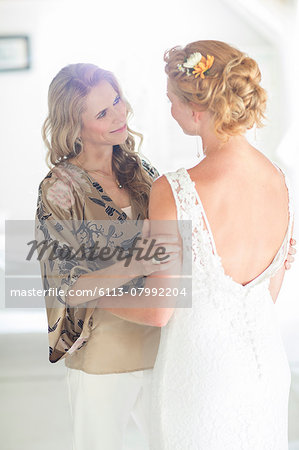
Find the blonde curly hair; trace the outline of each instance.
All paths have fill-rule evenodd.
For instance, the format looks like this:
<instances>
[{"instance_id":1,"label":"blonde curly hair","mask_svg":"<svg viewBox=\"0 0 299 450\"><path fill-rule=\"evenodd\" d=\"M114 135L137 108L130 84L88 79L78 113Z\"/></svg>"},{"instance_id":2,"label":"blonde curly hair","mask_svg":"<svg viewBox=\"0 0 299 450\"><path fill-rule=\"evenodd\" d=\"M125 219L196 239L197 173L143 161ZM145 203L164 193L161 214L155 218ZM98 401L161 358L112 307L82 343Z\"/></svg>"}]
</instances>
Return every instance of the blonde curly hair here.
<instances>
[{"instance_id":1,"label":"blonde curly hair","mask_svg":"<svg viewBox=\"0 0 299 450\"><path fill-rule=\"evenodd\" d=\"M170 84L175 94L184 102L196 109L209 111L213 119L215 133L221 140L225 141L231 136L243 134L254 126L262 127L266 105L267 97L266 91L260 86L261 74L257 62L237 49L221 41L209 40L201 40L189 44L185 47L175 47L165 52L164 57L166 64L165 70L169 78ZM190 75L179 70L178 65L183 64L186 59L195 52L200 52L203 56L210 55L215 57L214 62L204 79Z\"/></svg>"},{"instance_id":2,"label":"blonde curly hair","mask_svg":"<svg viewBox=\"0 0 299 450\"><path fill-rule=\"evenodd\" d=\"M100 68L92 64L79 63L69 65L61 69L51 82L48 94L48 115L44 122L42 129L42 136L45 144L48 149L47 156L47 163L50 168L62 162L79 155L83 148L79 137L82 124L81 116L84 110L86 97L92 88L96 86L103 80L107 81L122 98L125 102L128 115L132 114L132 110L129 104L123 96L118 81L112 72ZM153 179L143 167L142 159L135 147L135 140L134 136L138 136L142 143L142 135L128 128L128 136L124 144L113 146L112 168L118 180L129 192L133 211L138 212L142 219L148 217L148 207L150 190Z\"/></svg>"}]
</instances>

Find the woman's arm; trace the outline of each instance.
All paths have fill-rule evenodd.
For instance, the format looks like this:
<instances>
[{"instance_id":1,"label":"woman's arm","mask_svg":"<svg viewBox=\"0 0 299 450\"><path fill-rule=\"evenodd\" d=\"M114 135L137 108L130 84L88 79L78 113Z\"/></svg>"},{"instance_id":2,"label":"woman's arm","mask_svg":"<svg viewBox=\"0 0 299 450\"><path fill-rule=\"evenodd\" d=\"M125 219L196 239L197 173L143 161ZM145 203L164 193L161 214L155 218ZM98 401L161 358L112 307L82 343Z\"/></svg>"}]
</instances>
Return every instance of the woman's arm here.
<instances>
[{"instance_id":1,"label":"woman's arm","mask_svg":"<svg viewBox=\"0 0 299 450\"><path fill-rule=\"evenodd\" d=\"M269 290L272 297L274 303L275 303L279 294L285 274L286 270L290 269L291 265L291 264L294 260L293 254L294 256L297 250L293 247L296 245L296 241L292 238L291 237L290 242L287 258L284 264L276 274L270 279ZM293 231L293 226L292 229Z\"/></svg>"},{"instance_id":2,"label":"woman's arm","mask_svg":"<svg viewBox=\"0 0 299 450\"><path fill-rule=\"evenodd\" d=\"M272 297L274 303L275 303L279 294L281 288L285 273L286 270L290 269L291 265L291 264L294 260L294 257L292 255L296 254L296 249L293 247L296 245L296 241L292 238L291 237L288 247L288 251L287 258L283 265L275 275L270 279L269 290ZM292 224L291 235L292 237L294 226L294 222Z\"/></svg>"},{"instance_id":3,"label":"woman's arm","mask_svg":"<svg viewBox=\"0 0 299 450\"><path fill-rule=\"evenodd\" d=\"M108 294L115 294L118 288L123 286L133 279L149 275L154 272L164 273L170 265L177 247L176 243L177 239L168 232L163 235L160 234L154 235L155 243L149 237L149 221L145 221L143 228L143 238L137 246L143 252L138 256L142 256L148 253L153 256L159 247L164 249L169 258L157 266L149 257L142 259L137 259L137 250L133 255L128 265L125 265L126 260L116 262L108 267L81 275L68 291L66 296L66 300L69 306L73 307L86 302L98 299L102 293Z\"/></svg>"},{"instance_id":4,"label":"woman's arm","mask_svg":"<svg viewBox=\"0 0 299 450\"><path fill-rule=\"evenodd\" d=\"M119 287L124 285L133 279L145 275L142 273L141 266L134 263L132 263L126 268L123 262L118 262L108 267L92 272L80 275L78 279L67 292L66 301L69 306L74 307L92 300L98 299L100 290L104 292L108 292Z\"/></svg>"},{"instance_id":5,"label":"woman's arm","mask_svg":"<svg viewBox=\"0 0 299 450\"><path fill-rule=\"evenodd\" d=\"M136 323L161 327L166 325L174 312L173 300L170 300L171 307L161 307L161 303L166 304L167 299L162 297L158 298L152 295L147 296L145 295L134 297L129 294L119 297L111 297L98 300L98 306L108 311L117 316ZM161 177L153 183L150 197L149 210L149 216L151 220L151 238L157 233L161 233L166 232L174 236L179 244L179 235L176 217L176 207L170 186L165 177ZM163 271L163 274L156 272L147 277L145 288L149 288L149 292L153 292L153 289L164 289L177 287L180 279L177 275L180 273L181 260L178 256L174 261L172 266L167 271ZM143 306L136 308L136 304Z\"/></svg>"},{"instance_id":6,"label":"woman's arm","mask_svg":"<svg viewBox=\"0 0 299 450\"><path fill-rule=\"evenodd\" d=\"M294 261L295 260L293 255L297 254L296 253L295 244L296 246L296 240L292 238L290 240L290 245L286 261L285 262L285 269L288 270L291 268L291 265Z\"/></svg>"}]
</instances>

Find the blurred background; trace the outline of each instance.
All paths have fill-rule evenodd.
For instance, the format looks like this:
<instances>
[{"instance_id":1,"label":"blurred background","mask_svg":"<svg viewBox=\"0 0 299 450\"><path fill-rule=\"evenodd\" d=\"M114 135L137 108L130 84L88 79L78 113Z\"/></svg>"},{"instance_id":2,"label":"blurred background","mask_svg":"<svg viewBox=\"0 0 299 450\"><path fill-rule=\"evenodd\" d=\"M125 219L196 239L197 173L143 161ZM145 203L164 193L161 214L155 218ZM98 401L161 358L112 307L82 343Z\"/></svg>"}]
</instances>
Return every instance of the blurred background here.
<instances>
[{"instance_id":1,"label":"blurred background","mask_svg":"<svg viewBox=\"0 0 299 450\"><path fill-rule=\"evenodd\" d=\"M40 130L46 115L48 86L54 76L66 64L81 62L94 63L115 73L134 111L131 127L144 134L143 152L162 173L182 166L189 167L197 163L195 137L185 136L170 115L170 106L166 97L166 77L164 73L163 53L168 48L201 39L216 39L225 41L243 50L258 61L262 74L262 83L269 95L266 128L250 131L248 137L252 143L286 171L293 185L295 206L298 214L299 171L298 112L299 90L299 20L296 0L180 0L142 2L135 0L105 2L97 0L0 0L0 127L1 131L0 222L1 307L0 312L0 398L1 449L6 450L66 450L71 449L70 424L63 364L49 365L47 357L47 324L44 310L5 309L4 286L4 219L34 219L38 185L47 172L44 149ZM292 382L289 413L289 450L299 450L299 299L297 282L299 264L298 257L287 275L276 308L284 342L292 372ZM132 422L126 449L147 449ZM294 232L294 238L299 236L297 219ZM28 39L29 55L24 50Z\"/></svg>"}]
</instances>

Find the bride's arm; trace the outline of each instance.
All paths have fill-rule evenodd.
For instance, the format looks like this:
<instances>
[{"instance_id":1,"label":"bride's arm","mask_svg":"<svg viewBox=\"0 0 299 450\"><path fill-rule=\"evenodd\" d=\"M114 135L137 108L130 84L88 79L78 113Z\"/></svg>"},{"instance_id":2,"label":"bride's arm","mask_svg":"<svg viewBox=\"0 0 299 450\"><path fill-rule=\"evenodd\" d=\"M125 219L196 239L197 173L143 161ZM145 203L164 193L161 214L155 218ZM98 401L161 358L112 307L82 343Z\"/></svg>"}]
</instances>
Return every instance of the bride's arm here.
<instances>
[{"instance_id":1,"label":"bride's arm","mask_svg":"<svg viewBox=\"0 0 299 450\"><path fill-rule=\"evenodd\" d=\"M126 294L120 297L103 297L98 302L98 306L108 311L117 316L136 323L161 327L167 324L174 311L173 303L173 299L170 299L171 307L160 307L167 304L167 298L159 297L152 295L131 296L130 294ZM177 237L179 243L179 236L176 217L176 208L175 203L170 186L165 177L161 177L153 183L150 197L149 210L149 217L151 221L151 237L156 234L162 234L166 232ZM171 269L162 272L156 272L147 277L145 287L151 293L156 289L160 289L164 292L166 288L172 289L178 286L179 278L171 275L180 273L181 260L178 256ZM139 307L136 307L137 303Z\"/></svg>"}]
</instances>

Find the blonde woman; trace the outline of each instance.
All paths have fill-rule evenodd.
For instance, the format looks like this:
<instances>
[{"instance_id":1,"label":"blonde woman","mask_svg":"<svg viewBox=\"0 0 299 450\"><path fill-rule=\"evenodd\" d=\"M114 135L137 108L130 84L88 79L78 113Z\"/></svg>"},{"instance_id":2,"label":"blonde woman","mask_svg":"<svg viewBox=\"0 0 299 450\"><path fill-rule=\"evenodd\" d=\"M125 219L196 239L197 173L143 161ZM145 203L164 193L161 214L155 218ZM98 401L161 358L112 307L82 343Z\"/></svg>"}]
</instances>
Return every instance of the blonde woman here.
<instances>
[{"instance_id":1,"label":"blonde woman","mask_svg":"<svg viewBox=\"0 0 299 450\"><path fill-rule=\"evenodd\" d=\"M150 311L156 325L163 327L158 354L153 375L150 448L154 450L266 450L288 450L287 420L290 371L275 316L275 304L284 275L284 263L291 238L293 219L291 196L284 174L245 138L245 131L256 125L261 127L266 105L266 91L260 86L261 75L257 64L254 60L230 45L217 41L198 41L183 47L176 47L167 52L165 57L171 113L185 134L201 136L205 157L192 169L181 168L160 178L153 183L150 199L149 215L152 220L192 220L192 245L193 275L192 308L157 308ZM138 311L127 309L125 318L140 323L148 324L148 310L142 318ZM145 286L165 286L165 280L154 273L147 278ZM182 234L183 244L187 249L190 242ZM117 307L117 299L110 304ZM127 305L131 297L127 294Z\"/></svg>"},{"instance_id":2,"label":"blonde woman","mask_svg":"<svg viewBox=\"0 0 299 450\"><path fill-rule=\"evenodd\" d=\"M146 436L146 403L148 395L146 386L142 383L143 375L148 379L155 361L160 335L159 327L141 325L126 321L110 312L95 307L94 300L104 293L115 293L119 288L125 292L144 285L144 277L157 269L166 270L171 263L171 253L175 254L175 247L171 238L157 236L156 243L152 251L162 244L169 253L170 258L159 266L152 260L131 261L127 268L115 255L101 260L90 257L96 246L114 250L120 246L127 251L135 238L141 234L140 223L148 216L148 202L151 183L158 175L156 170L138 154L135 148L134 134L127 125L127 119L130 109L113 74L90 64L75 64L63 68L52 81L49 90L49 113L43 128L43 137L47 146L51 170L40 184L36 220L36 232L39 243L46 242L51 250L57 245L53 258L46 250L41 259L41 269L44 288L49 291L46 299L49 330L49 359L53 363L64 358L68 371L68 380L73 426L73 450L118 450L122 448L127 424L131 415ZM85 288L91 289L96 294L92 295ZM59 257L64 252L65 257Z\"/></svg>"}]
</instances>

